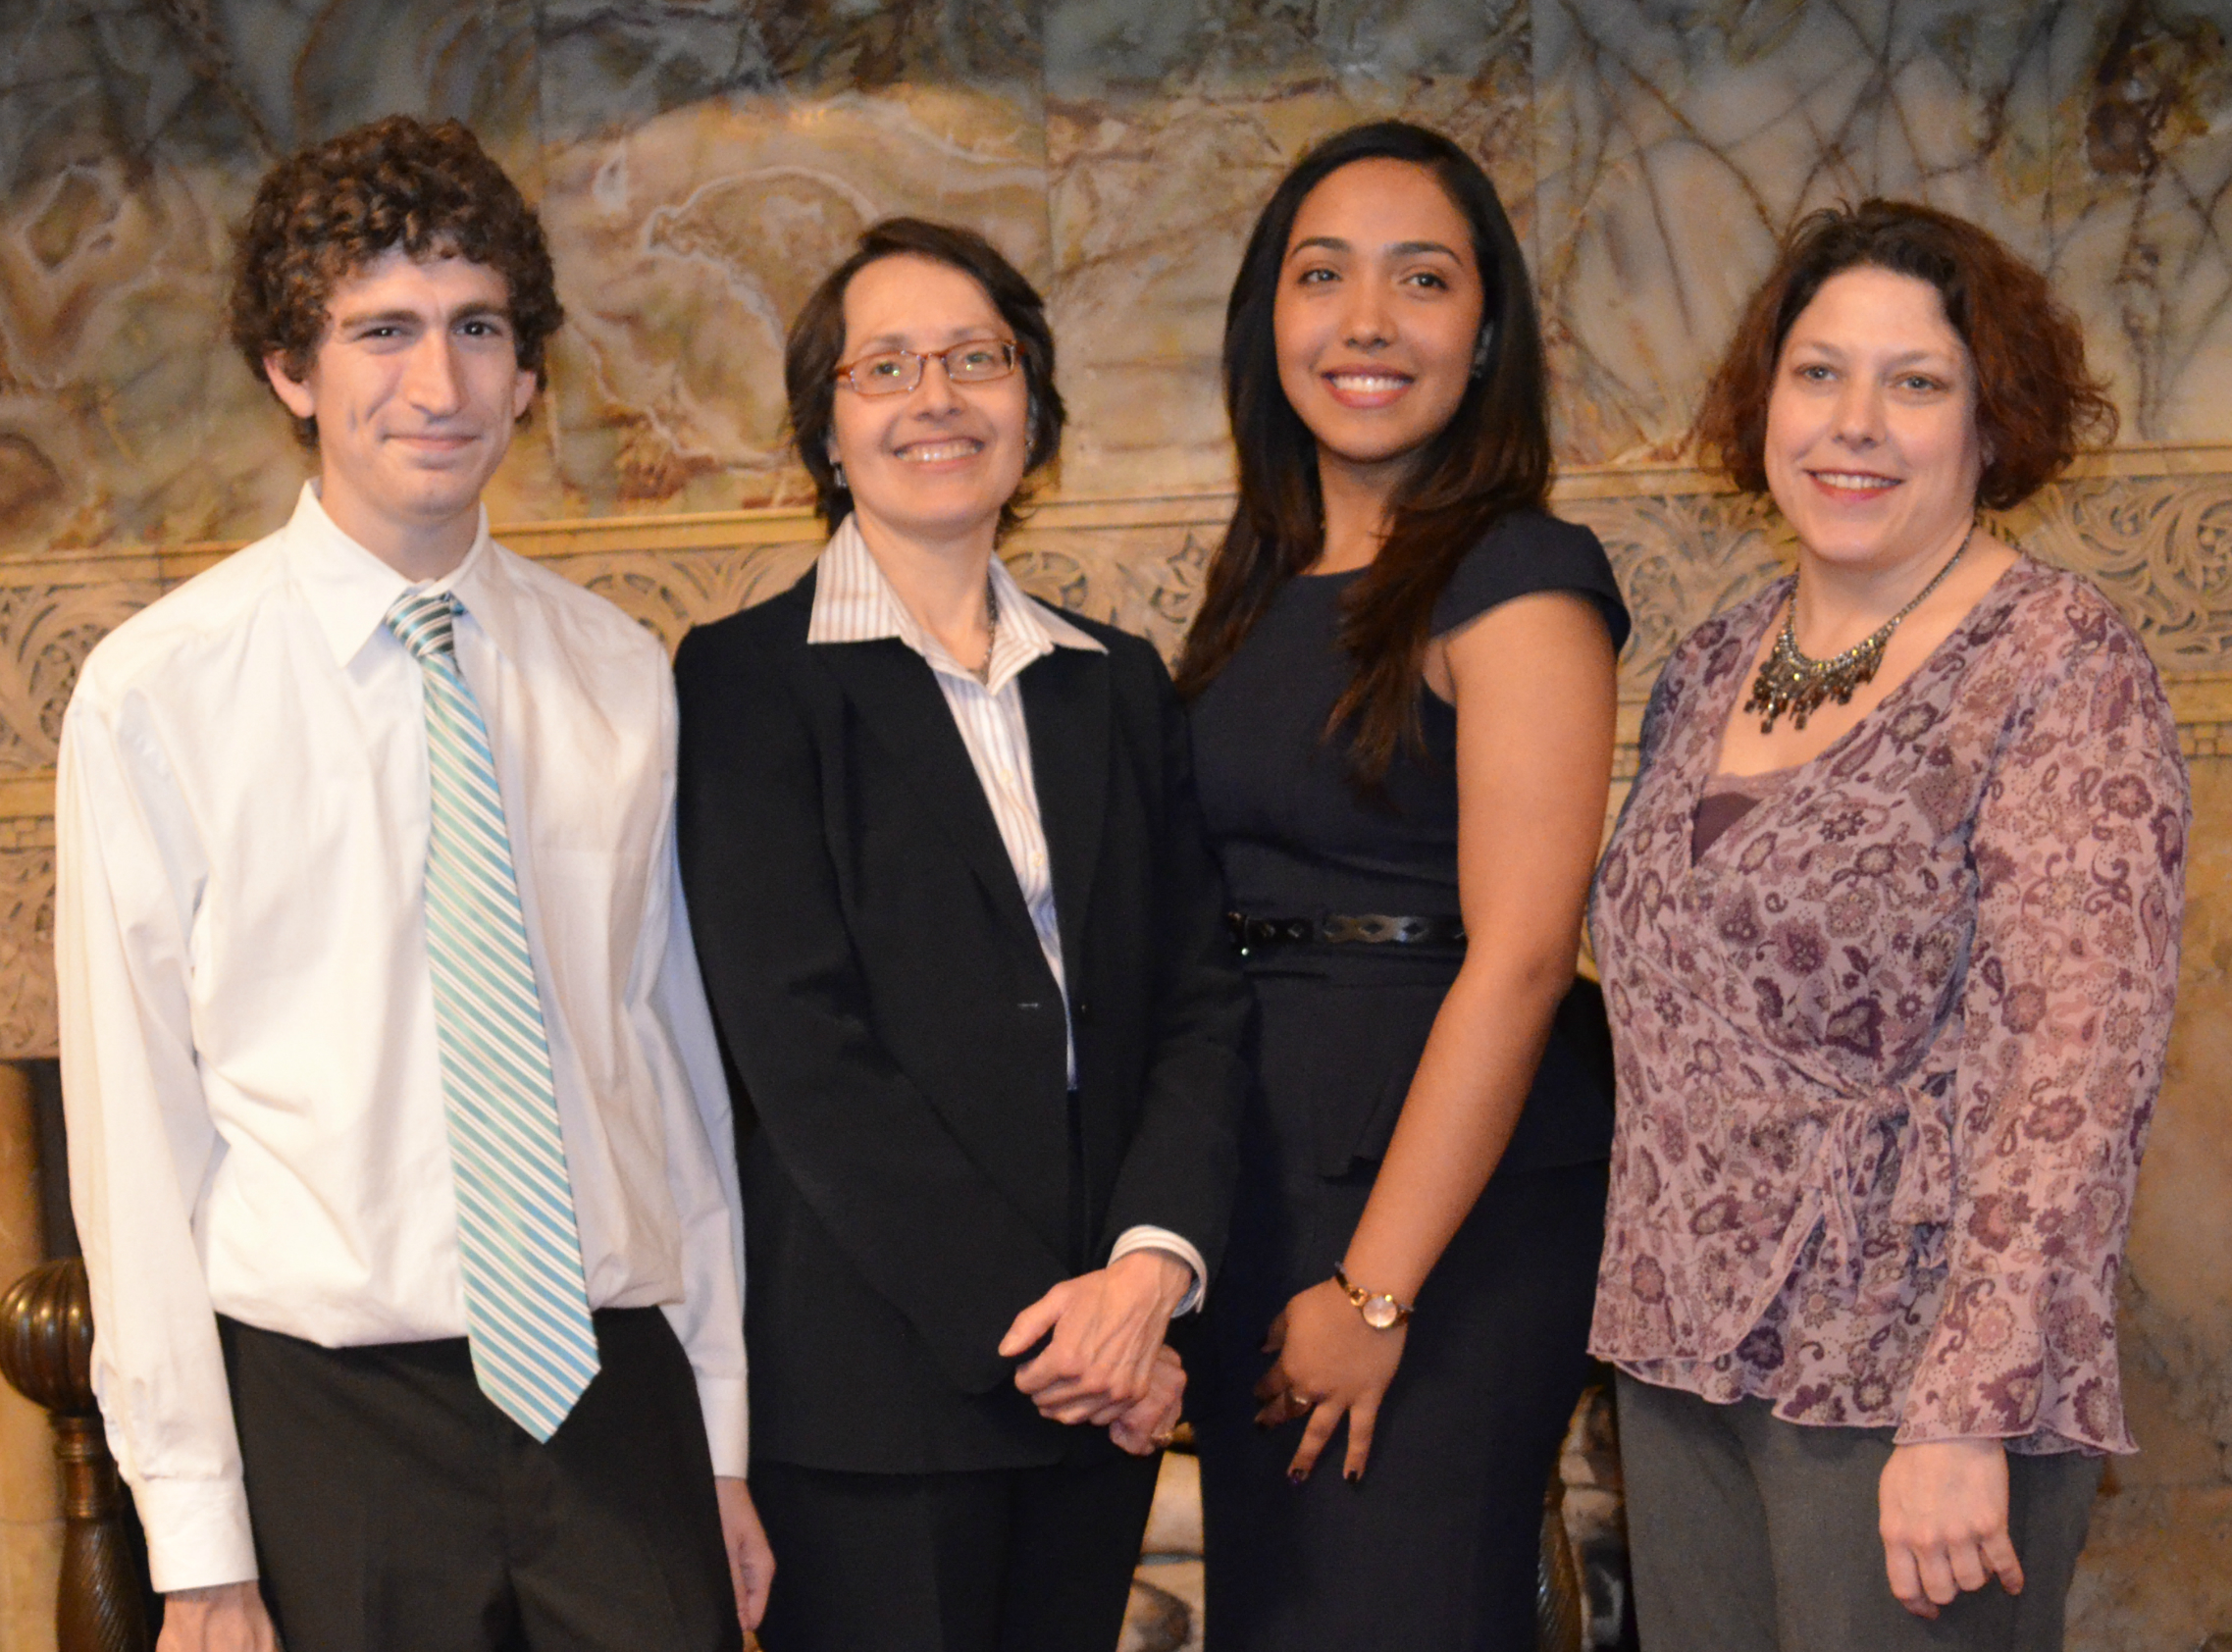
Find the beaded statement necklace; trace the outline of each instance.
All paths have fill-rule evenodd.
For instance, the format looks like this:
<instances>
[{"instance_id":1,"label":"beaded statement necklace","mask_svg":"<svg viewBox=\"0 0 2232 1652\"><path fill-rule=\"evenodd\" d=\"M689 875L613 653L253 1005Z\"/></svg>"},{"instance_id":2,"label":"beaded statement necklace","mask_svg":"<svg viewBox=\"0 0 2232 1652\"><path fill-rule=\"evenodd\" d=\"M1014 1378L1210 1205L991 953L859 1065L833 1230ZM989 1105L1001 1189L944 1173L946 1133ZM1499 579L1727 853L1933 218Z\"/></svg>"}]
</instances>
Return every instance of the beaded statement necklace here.
<instances>
[{"instance_id":1,"label":"beaded statement necklace","mask_svg":"<svg viewBox=\"0 0 2232 1652\"><path fill-rule=\"evenodd\" d=\"M1974 523L1952 555L1918 594L1872 634L1834 656L1817 661L1800 652L1794 635L1796 593L1794 586L1784 624L1765 661L1761 665L1742 711L1762 713L1761 733L1771 734L1779 717L1789 712L1796 729L1804 729L1810 714L1831 699L1846 705L1858 688L1872 680L1880 666L1888 641L1901 621L1913 611L1944 582L1968 548L1976 528Z\"/></svg>"}]
</instances>

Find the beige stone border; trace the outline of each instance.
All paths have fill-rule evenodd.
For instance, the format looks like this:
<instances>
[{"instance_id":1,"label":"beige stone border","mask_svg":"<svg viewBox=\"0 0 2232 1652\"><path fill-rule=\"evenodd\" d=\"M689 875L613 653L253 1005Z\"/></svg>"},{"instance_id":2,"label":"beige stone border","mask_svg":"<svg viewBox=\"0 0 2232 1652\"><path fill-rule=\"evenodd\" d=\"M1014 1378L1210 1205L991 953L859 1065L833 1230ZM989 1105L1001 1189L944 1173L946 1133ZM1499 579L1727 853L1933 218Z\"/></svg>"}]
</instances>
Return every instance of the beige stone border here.
<instances>
[{"instance_id":1,"label":"beige stone border","mask_svg":"<svg viewBox=\"0 0 2232 1652\"><path fill-rule=\"evenodd\" d=\"M497 524L495 534L510 547L541 560L802 544L819 538L819 525L808 507L800 505L714 512L560 519ZM42 585L173 584L212 566L245 542L198 542L166 545L107 546L0 559L0 588ZM1221 491L1160 495L1047 498L1031 514L1030 529L1047 533L1220 528L1229 516L1231 493ZM1557 477L1553 497L1574 502L1726 493L1733 490L1726 482L1687 463L1572 467ZM2080 460L2070 473L2074 477L2168 478L2232 474L2232 444L2157 443L2123 446ZM2232 674L2193 673L2167 678L2170 698L2188 756L2232 755ZM50 769L0 773L0 822L16 826L52 818L55 775ZM1643 705L1625 700L1619 709L1617 777L1633 775Z\"/></svg>"},{"instance_id":2,"label":"beige stone border","mask_svg":"<svg viewBox=\"0 0 2232 1652\"><path fill-rule=\"evenodd\" d=\"M801 504L731 511L552 519L496 524L494 533L510 547L539 559L629 552L665 552L802 542L820 536L811 508ZM87 574L96 567L99 580L174 582L204 570L247 541L210 541L162 545L105 546L0 557L0 585L91 583ZM1162 495L1048 497L1030 515L1033 529L1055 531L1221 526L1232 508L1229 490ZM1725 480L1686 462L1570 466L1553 483L1553 498L1571 501L1726 493L1734 490ZM2121 446L2080 459L2068 474L2073 478L2200 476L2232 473L2232 443L2152 443Z\"/></svg>"}]
</instances>

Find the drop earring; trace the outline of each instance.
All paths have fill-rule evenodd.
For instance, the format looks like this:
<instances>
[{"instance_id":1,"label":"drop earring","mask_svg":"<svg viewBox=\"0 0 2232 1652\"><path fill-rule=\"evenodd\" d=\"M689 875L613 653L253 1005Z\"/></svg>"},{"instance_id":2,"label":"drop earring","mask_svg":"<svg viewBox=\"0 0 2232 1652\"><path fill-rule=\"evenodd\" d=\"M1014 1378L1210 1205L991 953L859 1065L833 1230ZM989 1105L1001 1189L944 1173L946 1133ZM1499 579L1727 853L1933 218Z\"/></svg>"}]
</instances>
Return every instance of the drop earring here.
<instances>
[{"instance_id":1,"label":"drop earring","mask_svg":"<svg viewBox=\"0 0 2232 1652\"><path fill-rule=\"evenodd\" d=\"M1470 378L1478 379L1485 371L1493 338L1493 324L1483 326L1478 341L1471 365Z\"/></svg>"},{"instance_id":2,"label":"drop earring","mask_svg":"<svg viewBox=\"0 0 2232 1652\"><path fill-rule=\"evenodd\" d=\"M847 485L842 462L834 458L830 461L831 467L832 486L835 490L844 491L849 490Z\"/></svg>"}]
</instances>

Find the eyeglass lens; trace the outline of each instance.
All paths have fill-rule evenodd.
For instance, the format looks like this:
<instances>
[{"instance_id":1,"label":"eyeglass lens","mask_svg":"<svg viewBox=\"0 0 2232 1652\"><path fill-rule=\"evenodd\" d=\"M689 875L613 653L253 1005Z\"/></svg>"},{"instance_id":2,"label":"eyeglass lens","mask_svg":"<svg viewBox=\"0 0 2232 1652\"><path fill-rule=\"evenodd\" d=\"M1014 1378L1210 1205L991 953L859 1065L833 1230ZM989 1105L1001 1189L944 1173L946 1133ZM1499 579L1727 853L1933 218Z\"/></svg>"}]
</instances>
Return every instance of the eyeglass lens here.
<instances>
[{"instance_id":1,"label":"eyeglass lens","mask_svg":"<svg viewBox=\"0 0 2232 1652\"><path fill-rule=\"evenodd\" d=\"M908 393L918 386L927 360L940 360L950 381L957 384L984 383L1002 378L1013 371L1016 359L1015 345L1006 340L979 340L954 345L945 350L918 354L910 351L884 352L862 357L848 369L846 375L856 391L866 394Z\"/></svg>"}]
</instances>

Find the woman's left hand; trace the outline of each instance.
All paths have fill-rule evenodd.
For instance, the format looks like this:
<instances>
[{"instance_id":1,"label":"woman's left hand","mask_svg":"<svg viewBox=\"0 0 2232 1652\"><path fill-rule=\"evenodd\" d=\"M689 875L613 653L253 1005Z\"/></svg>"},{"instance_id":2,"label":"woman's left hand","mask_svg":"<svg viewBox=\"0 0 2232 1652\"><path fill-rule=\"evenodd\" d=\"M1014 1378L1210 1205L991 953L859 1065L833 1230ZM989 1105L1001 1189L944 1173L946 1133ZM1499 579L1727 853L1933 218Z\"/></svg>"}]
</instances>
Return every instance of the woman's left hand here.
<instances>
[{"instance_id":1,"label":"woman's left hand","mask_svg":"<svg viewBox=\"0 0 2232 1652\"><path fill-rule=\"evenodd\" d=\"M1995 1575L2009 1594L2020 1594L2025 1579L2009 1532L2008 1474L2004 1448L1998 1439L1955 1439L1900 1445L1894 1449L1879 1481L1879 1523L1891 1590L1910 1613L1932 1620L1962 1591L1980 1589Z\"/></svg>"},{"instance_id":2,"label":"woman's left hand","mask_svg":"<svg viewBox=\"0 0 2232 1652\"><path fill-rule=\"evenodd\" d=\"M1013 1381L1043 1415L1063 1423L1107 1426L1152 1394L1157 1363L1170 1317L1192 1286L1192 1268L1171 1253L1151 1248L1132 1251L1105 1267L1061 1282L1017 1315L998 1348L1003 1357L1018 1358L1044 1340L1047 1346L1016 1371Z\"/></svg>"},{"instance_id":3,"label":"woman's left hand","mask_svg":"<svg viewBox=\"0 0 2232 1652\"><path fill-rule=\"evenodd\" d=\"M1256 1419L1260 1425L1274 1425L1308 1415L1309 1420L1287 1473L1297 1483L1306 1478L1345 1416L1349 1431L1344 1476L1360 1479L1367 1464L1380 1405L1398 1368L1407 1339L1407 1325L1380 1331L1368 1325L1344 1292L1329 1279L1294 1295L1271 1327L1264 1350L1278 1356L1254 1390L1264 1405Z\"/></svg>"}]
</instances>

